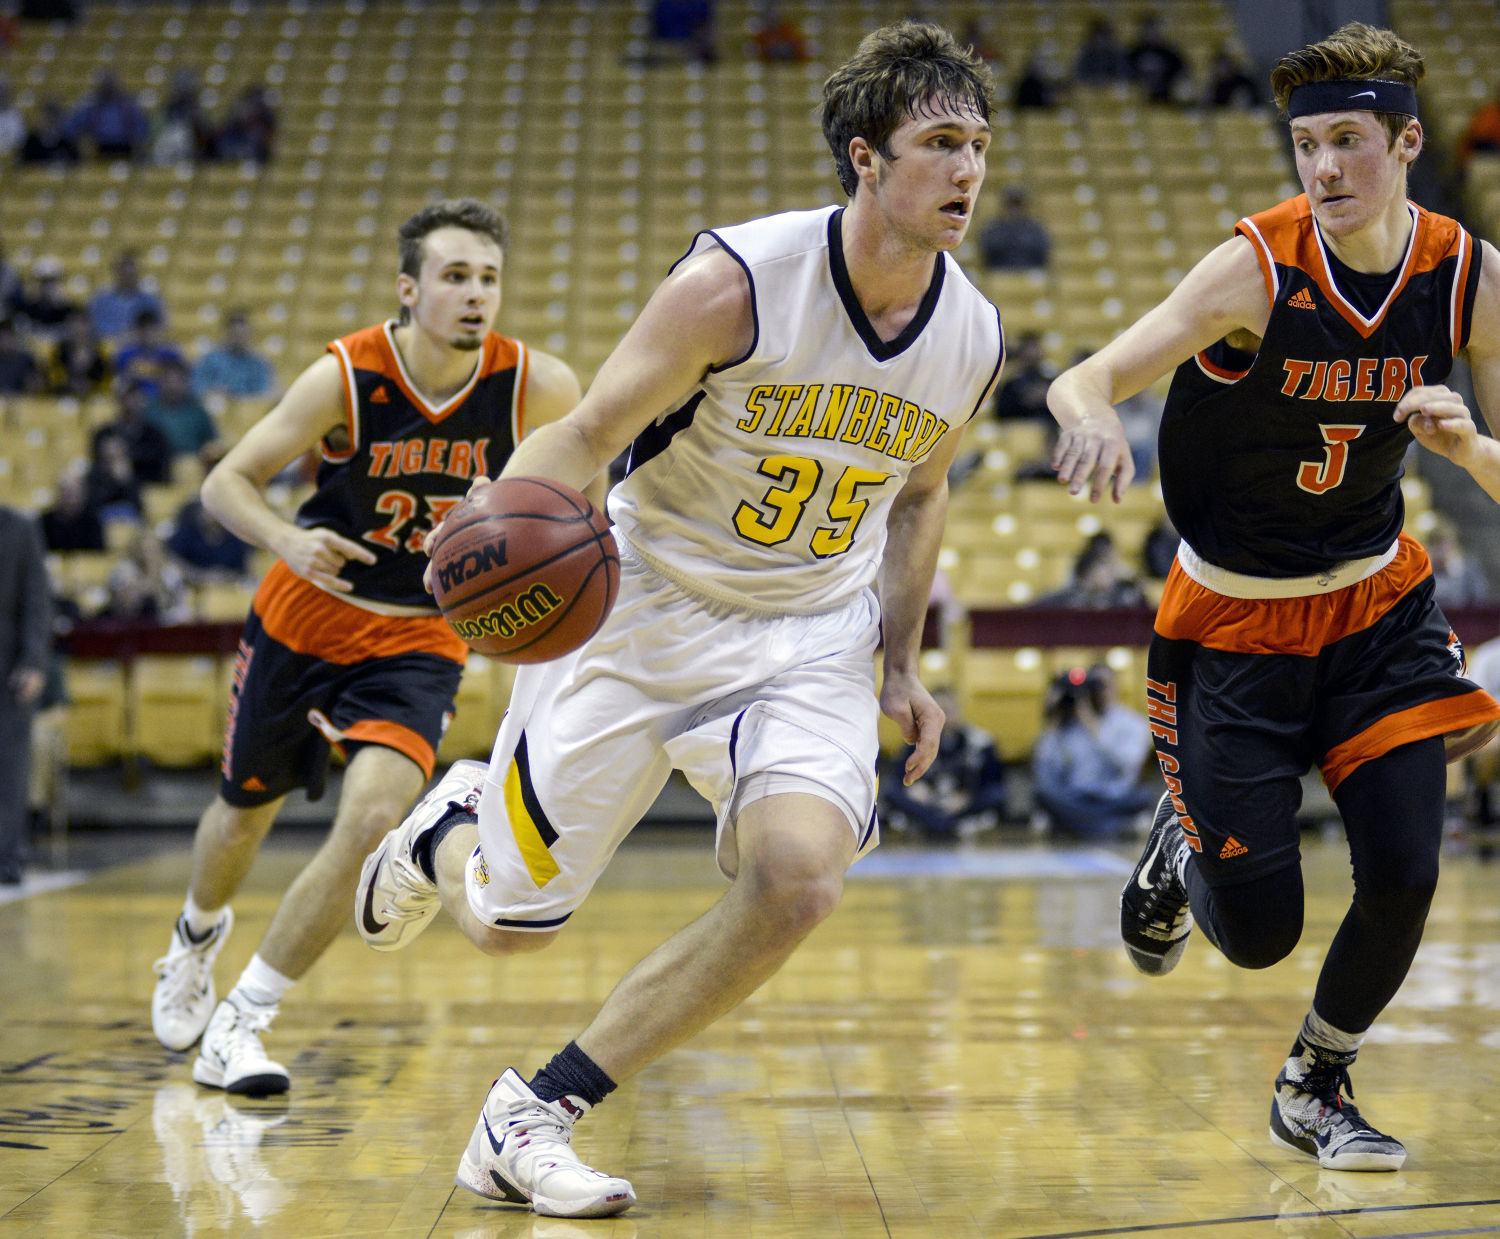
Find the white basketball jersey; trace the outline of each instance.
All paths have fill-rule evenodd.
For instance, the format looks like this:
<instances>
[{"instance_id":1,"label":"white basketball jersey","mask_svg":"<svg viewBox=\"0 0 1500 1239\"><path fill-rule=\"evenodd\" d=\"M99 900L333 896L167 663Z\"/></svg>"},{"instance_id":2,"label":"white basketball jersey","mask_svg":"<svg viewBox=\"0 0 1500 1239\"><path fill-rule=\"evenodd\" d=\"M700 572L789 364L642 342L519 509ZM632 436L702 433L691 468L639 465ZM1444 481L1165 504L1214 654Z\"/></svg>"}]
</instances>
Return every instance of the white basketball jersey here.
<instances>
[{"instance_id":1,"label":"white basketball jersey","mask_svg":"<svg viewBox=\"0 0 1500 1239\"><path fill-rule=\"evenodd\" d=\"M842 207L782 214L698 235L688 256L718 245L735 258L750 276L755 340L747 356L709 374L688 400L656 421L632 446L627 477L612 490L608 510L619 532L648 564L696 593L767 611L810 614L834 609L874 582L885 547L888 509L910 470L974 415L1000 366L1004 348L999 314L947 254L938 253L931 285L911 323L891 342L880 341L853 294L839 241Z\"/></svg>"}]
</instances>

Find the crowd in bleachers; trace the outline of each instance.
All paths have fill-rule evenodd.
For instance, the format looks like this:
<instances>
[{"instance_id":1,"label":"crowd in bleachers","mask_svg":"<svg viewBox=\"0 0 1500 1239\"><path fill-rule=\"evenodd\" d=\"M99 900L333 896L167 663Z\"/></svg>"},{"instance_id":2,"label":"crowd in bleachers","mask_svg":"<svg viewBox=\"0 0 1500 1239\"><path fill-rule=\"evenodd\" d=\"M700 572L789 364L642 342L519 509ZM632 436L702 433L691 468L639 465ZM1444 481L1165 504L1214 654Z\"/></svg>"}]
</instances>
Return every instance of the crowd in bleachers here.
<instances>
[{"instance_id":1,"label":"crowd in bleachers","mask_svg":"<svg viewBox=\"0 0 1500 1239\"><path fill-rule=\"evenodd\" d=\"M8 494L39 514L73 615L170 620L196 615L234 618L263 559L218 527L194 496L205 465L273 399L281 354L256 347L271 325L308 347L389 310L389 281L362 280L358 248L435 192L499 194L516 230L506 267L506 331L567 355L586 376L617 338L632 306L700 224L827 200L832 183L808 110L821 64L859 33L858 6L714 4L697 0L644 5L647 25L604 29L618 14L566 5L473 15L461 6L441 9L452 38L423 38L396 6L294 13L271 5L195 19L214 30L174 63L144 41L138 53L166 66L145 95L127 62L77 74L85 94L67 99L57 77L0 72L0 176L24 174L33 205L0 223L0 419L16 450ZM1176 25L1139 6L1017 5L1004 39L984 5L960 6L964 38L992 58L1010 107L992 148L990 181L964 262L1003 311L1012 345L1005 381L956 481L945 563L957 610L1013 605L1140 606L1154 598L1176 542L1153 484L1151 453L1162 394L1146 393L1127 410L1141 482L1104 530L1051 482L1045 391L1059 363L1102 341L1162 293L1241 211L1269 204L1290 179L1284 144L1264 108L1265 88L1249 74L1215 4L1165 4ZM1044 724L1042 705L1055 675L1104 651L1033 657L985 650L959 700L978 726L1003 733L1007 761L1026 753ZM69 189L104 170L115 180L86 180L109 239L122 237L121 196L135 211L136 234L83 269L48 207L97 229ZM542 166L526 166L528 94L545 90L557 146ZM495 86L481 115L458 83L479 78L481 56ZM210 96L199 85L210 55L233 71ZM619 106L579 107L602 81L618 93ZM510 38L475 38L486 21L509 22ZM1116 657L1133 694L1141 660ZM584 112L600 132L570 147ZM671 165L655 182L649 156L658 147ZM1218 154L1231 141L1242 154L1232 168ZM380 37L363 38L361 22L384 22ZM450 56L422 70L407 58Z\"/></svg>"}]
</instances>

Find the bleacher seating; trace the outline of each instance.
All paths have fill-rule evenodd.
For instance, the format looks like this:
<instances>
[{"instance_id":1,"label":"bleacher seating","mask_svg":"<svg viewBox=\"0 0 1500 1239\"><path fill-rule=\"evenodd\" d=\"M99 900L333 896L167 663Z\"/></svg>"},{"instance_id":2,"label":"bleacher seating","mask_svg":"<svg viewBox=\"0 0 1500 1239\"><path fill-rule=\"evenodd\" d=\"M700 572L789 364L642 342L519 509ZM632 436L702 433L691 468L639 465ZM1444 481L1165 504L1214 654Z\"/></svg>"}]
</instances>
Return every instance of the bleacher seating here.
<instances>
[{"instance_id":1,"label":"bleacher seating","mask_svg":"<svg viewBox=\"0 0 1500 1239\"><path fill-rule=\"evenodd\" d=\"M223 309L242 303L285 385L333 338L394 309L395 228L408 213L434 198L474 194L505 210L512 226L499 328L566 358L587 382L697 227L829 201L838 190L813 112L824 76L870 28L908 13L899 0L802 0L782 6L804 27L814 58L808 65L761 65L745 49L759 8L754 0L718 0L720 64L643 66L648 0L455 0L229 3L91 3L71 28L29 25L6 65L23 109L52 96L70 101L106 65L153 105L179 67L198 70L214 113L253 83L273 89L280 121L270 166L86 164L70 171L6 168L0 225L8 257L23 269L45 253L63 258L75 298L104 282L117 251L133 246L168 303L173 335L196 351L216 335ZM1133 87L1077 89L1053 112L998 111L987 187L959 260L1001 308L1010 336L1035 329L1055 363L1100 345L1159 299L1242 215L1296 191L1283 131L1269 114L1149 106ZM1046 482L1014 482L1015 465L1046 454L1044 428L979 422L972 434L982 463L955 493L942 564L963 604L1019 605L1062 583L1082 541L1104 527L1131 559L1161 508L1160 490L1148 479L1119 508L1093 509ZM1472 107L1500 46L1489 0L1392 0L1392 18L1431 54L1429 134L1440 144ZM109 403L11 398L1 404L0 500L40 508L60 465L81 455ZM120 668L75 667L72 758L84 763L121 750L170 761L155 735L180 734L148 671L128 685ZM966 712L1001 731L1007 757L1025 754L1040 718L1040 694L1058 659L1037 650L956 650L952 667ZM1010 183L1024 184L1057 241L1048 271L984 273L975 238ZM1098 0L1015 0L1003 7L1008 62L996 65L1003 89L1033 47L1068 65ZM1108 11L1123 33L1147 10L1161 14L1200 82L1213 47L1236 43L1226 0L1121 0ZM473 659L443 756L484 755L509 686L504 668ZM108 557L64 556L56 565L68 589L99 590ZM201 615L232 620L248 602L243 587L203 586L197 596ZM236 438L265 411L266 401L243 401L217 409L224 435ZM1471 183L1500 228L1500 166L1477 168ZM150 494L148 520L169 519L193 480ZM941 14L953 29L992 8L979 0L955 0ZM1140 650L1090 650L1136 675ZM1410 486L1413 522L1430 519L1420 485Z\"/></svg>"}]
</instances>

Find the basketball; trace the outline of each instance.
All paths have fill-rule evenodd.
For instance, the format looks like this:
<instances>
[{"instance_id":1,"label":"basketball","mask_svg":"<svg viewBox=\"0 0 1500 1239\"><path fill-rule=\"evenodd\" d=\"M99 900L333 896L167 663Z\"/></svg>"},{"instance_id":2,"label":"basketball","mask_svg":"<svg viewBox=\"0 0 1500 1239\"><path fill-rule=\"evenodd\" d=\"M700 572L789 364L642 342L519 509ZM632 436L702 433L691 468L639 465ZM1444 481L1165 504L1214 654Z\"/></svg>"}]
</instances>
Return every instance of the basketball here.
<instances>
[{"instance_id":1,"label":"basketball","mask_svg":"<svg viewBox=\"0 0 1500 1239\"><path fill-rule=\"evenodd\" d=\"M556 659L580 646L597 631L612 607L620 579L619 554L605 518L584 495L560 483L536 477L502 478L461 501L446 517L432 551L431 579L435 600L450 626L471 649L509 663L534 663Z\"/></svg>"}]
</instances>

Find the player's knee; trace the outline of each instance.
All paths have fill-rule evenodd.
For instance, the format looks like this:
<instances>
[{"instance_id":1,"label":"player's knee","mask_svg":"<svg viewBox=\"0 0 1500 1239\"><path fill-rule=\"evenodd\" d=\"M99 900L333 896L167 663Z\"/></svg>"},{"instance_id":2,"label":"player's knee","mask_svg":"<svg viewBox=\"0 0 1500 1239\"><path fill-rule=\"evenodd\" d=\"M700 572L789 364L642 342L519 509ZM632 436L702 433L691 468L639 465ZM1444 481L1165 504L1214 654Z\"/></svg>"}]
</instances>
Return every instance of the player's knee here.
<instances>
[{"instance_id":1,"label":"player's knee","mask_svg":"<svg viewBox=\"0 0 1500 1239\"><path fill-rule=\"evenodd\" d=\"M1423 926L1436 890L1437 880L1435 871L1430 873L1419 865L1392 877L1391 881L1377 885L1357 884L1355 898L1357 907L1369 921L1392 930L1419 929Z\"/></svg>"},{"instance_id":2,"label":"player's knee","mask_svg":"<svg viewBox=\"0 0 1500 1239\"><path fill-rule=\"evenodd\" d=\"M1224 955L1238 967L1254 970L1269 968L1287 957L1299 942L1302 925L1300 919L1294 924L1274 923L1250 930L1226 930L1221 927L1219 945Z\"/></svg>"},{"instance_id":3,"label":"player's knee","mask_svg":"<svg viewBox=\"0 0 1500 1239\"><path fill-rule=\"evenodd\" d=\"M1285 959L1297 945L1303 928L1303 906L1300 883L1274 875L1242 886L1220 887L1213 892L1214 937L1222 953L1237 966L1248 969L1265 969Z\"/></svg>"},{"instance_id":4,"label":"player's knee","mask_svg":"<svg viewBox=\"0 0 1500 1239\"><path fill-rule=\"evenodd\" d=\"M843 887L843 871L793 857L776 857L755 865L740 876L770 921L792 934L806 934L829 916L840 903Z\"/></svg>"},{"instance_id":5,"label":"player's knee","mask_svg":"<svg viewBox=\"0 0 1500 1239\"><path fill-rule=\"evenodd\" d=\"M469 936L484 954L496 957L535 953L549 946L558 937L558 931L524 932L479 925Z\"/></svg>"}]
</instances>

